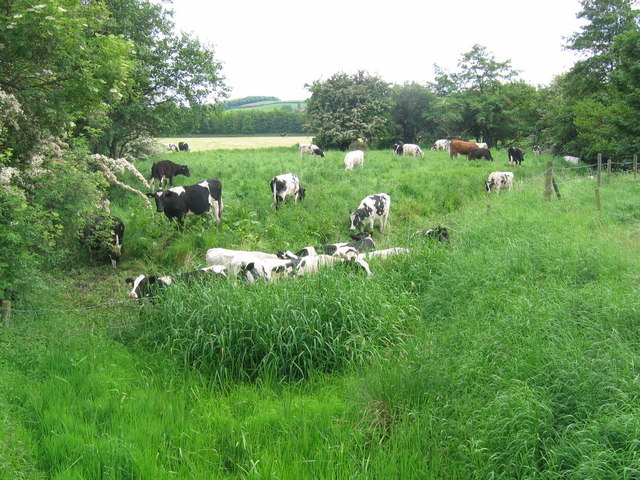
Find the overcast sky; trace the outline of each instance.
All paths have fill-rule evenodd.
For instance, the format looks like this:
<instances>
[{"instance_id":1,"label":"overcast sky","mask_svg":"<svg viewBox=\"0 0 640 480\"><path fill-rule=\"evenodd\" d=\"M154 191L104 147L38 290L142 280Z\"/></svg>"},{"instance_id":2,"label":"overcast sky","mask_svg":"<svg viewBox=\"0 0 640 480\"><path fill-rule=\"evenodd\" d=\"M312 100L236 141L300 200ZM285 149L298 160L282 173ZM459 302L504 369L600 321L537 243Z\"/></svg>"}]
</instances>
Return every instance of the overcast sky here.
<instances>
[{"instance_id":1,"label":"overcast sky","mask_svg":"<svg viewBox=\"0 0 640 480\"><path fill-rule=\"evenodd\" d=\"M234 98L257 95L276 96L283 100L304 100L311 95L303 85L326 79L339 72L351 74L361 69L395 85L414 81L423 85L433 80L433 65L437 64L449 72L455 71L461 55L469 51L475 43L482 45L500 61L511 60L512 67L519 71L522 79L533 85L548 85L556 75L567 71L577 59L574 53L563 49L566 38L578 31L581 24L575 17L581 9L579 0L485 0L481 2L468 0L400 0L381 2L369 0L326 0L313 2L302 0L173 0L174 18L178 30L191 33L213 48L217 59L223 63L223 74Z\"/></svg>"}]
</instances>

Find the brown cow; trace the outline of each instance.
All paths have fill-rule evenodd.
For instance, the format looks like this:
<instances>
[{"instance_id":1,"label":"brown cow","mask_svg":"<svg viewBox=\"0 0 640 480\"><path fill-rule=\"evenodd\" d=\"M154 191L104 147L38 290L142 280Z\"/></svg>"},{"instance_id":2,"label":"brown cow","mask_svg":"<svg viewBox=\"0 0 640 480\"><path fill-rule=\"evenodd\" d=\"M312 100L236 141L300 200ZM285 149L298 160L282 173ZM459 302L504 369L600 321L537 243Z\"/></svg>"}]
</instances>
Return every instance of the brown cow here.
<instances>
[{"instance_id":1,"label":"brown cow","mask_svg":"<svg viewBox=\"0 0 640 480\"><path fill-rule=\"evenodd\" d=\"M463 141L453 139L455 140L451 140L450 151L450 157L452 158L460 154L468 155L471 148L478 148L478 145L476 143Z\"/></svg>"}]
</instances>

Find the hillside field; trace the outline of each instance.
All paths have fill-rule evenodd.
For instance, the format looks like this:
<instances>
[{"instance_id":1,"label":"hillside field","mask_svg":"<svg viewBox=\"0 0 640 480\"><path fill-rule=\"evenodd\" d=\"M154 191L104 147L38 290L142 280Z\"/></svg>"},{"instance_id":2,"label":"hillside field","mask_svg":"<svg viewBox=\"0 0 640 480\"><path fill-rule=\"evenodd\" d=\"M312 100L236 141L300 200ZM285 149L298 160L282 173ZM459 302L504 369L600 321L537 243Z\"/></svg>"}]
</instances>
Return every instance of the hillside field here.
<instances>
[{"instance_id":1,"label":"hillside field","mask_svg":"<svg viewBox=\"0 0 640 480\"><path fill-rule=\"evenodd\" d=\"M259 149L257 137L237 138L256 147L248 148L193 137L158 141L188 141L193 152L165 154L136 163L147 178L153 161L166 158L190 167L192 177L176 176L174 185L188 185L210 177L221 179L225 206L220 230L208 217L188 217L183 233L136 194L111 187L111 211L125 221L124 253L115 271L106 260L92 259L80 247L65 270L42 272L46 287L29 298L14 300L11 324L0 329L0 478L25 479L404 479L640 479L640 263L638 181L632 174L615 171L601 183L602 211L595 210L592 170L528 151L522 168L508 166L506 151L494 151L495 162L450 159L447 153L426 151L424 158L392 156L391 150L367 152L364 167L345 172L342 151L327 151L325 159L298 155L296 137L272 137L293 143ZM132 302L125 279L140 274L168 275L203 267L207 249L216 247L273 252L349 240L349 214L365 196L383 191L392 197L390 224L383 235L376 227L372 236L379 249L400 246L412 253L370 261L371 277L353 268L330 268L312 276L248 285L216 280L194 285L173 284L154 301ZM296 171L306 192L306 199L274 209L268 183L274 175ZM515 171L514 190L487 195L484 182L491 171ZM551 159L561 198L544 196L544 172ZM448 243L421 236L415 232L437 226L449 229ZM133 174L124 180L144 191Z\"/></svg>"}]
</instances>

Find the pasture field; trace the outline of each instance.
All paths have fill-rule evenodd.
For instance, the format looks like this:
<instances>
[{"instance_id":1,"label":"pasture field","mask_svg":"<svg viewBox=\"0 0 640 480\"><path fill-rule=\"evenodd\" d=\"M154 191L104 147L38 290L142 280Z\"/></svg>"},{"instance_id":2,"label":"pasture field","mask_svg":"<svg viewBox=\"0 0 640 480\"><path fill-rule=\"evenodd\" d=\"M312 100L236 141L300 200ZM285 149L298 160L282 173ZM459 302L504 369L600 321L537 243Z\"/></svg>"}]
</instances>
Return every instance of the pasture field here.
<instances>
[{"instance_id":1,"label":"pasture field","mask_svg":"<svg viewBox=\"0 0 640 480\"><path fill-rule=\"evenodd\" d=\"M252 149L261 148L288 147L304 143L311 143L312 136L289 135L285 136L258 136L197 136L180 138L174 137L165 137L157 139L159 144L169 143L188 142L191 152L200 151L217 150Z\"/></svg>"},{"instance_id":2,"label":"pasture field","mask_svg":"<svg viewBox=\"0 0 640 480\"><path fill-rule=\"evenodd\" d=\"M112 211L126 222L125 254L114 272L107 262L95 265L80 250L66 271L46 272L48 290L15 305L10 325L0 331L0 478L43 479L520 479L632 479L640 477L640 307L638 179L619 173L602 183L603 213L593 209L594 184L587 169L576 169L557 161L556 179L563 198L543 198L543 175L548 157L528 154L521 168L508 166L505 151L494 151L495 163L448 158L447 153L426 151L424 158L398 158L389 151L367 151L364 167L344 172L343 152L329 151L325 159L299 155L295 147L177 152L170 159L190 166L192 177L177 176L174 184L187 185L212 176L222 180L225 209L219 231L211 219L189 217L182 233L134 193L112 189ZM373 234L378 247L410 247L412 254L370 261L372 277L348 268L332 268L313 276L246 285L214 280L194 286L173 285L154 302L129 302L124 278L142 273L170 274L203 266L206 249L217 246L273 252L348 240L348 215L367 194L387 192L392 200L388 232ZM296 171L308 195L303 201L274 210L268 184L273 175ZM514 190L487 196L483 182L493 170L516 172ZM451 241L444 243L414 235L415 231L442 225L449 229ZM146 176L155 158L137 164Z\"/></svg>"}]
</instances>

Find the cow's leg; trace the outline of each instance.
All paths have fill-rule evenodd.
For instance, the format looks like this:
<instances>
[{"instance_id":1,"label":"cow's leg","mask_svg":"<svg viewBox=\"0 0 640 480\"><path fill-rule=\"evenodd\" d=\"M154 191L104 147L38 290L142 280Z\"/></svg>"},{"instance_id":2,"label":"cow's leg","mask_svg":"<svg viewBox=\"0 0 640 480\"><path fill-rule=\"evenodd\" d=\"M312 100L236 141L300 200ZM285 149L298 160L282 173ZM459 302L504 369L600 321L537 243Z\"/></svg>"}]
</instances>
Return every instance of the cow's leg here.
<instances>
[{"instance_id":1,"label":"cow's leg","mask_svg":"<svg viewBox=\"0 0 640 480\"><path fill-rule=\"evenodd\" d=\"M213 214L216 221L216 225L219 229L220 227L220 207L217 201L213 199Z\"/></svg>"}]
</instances>

